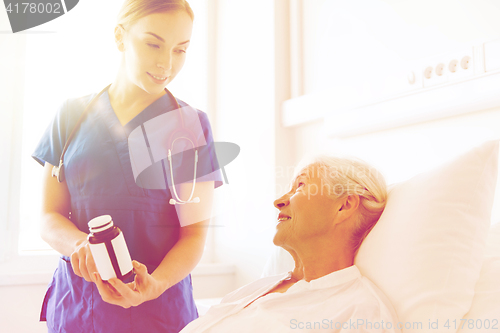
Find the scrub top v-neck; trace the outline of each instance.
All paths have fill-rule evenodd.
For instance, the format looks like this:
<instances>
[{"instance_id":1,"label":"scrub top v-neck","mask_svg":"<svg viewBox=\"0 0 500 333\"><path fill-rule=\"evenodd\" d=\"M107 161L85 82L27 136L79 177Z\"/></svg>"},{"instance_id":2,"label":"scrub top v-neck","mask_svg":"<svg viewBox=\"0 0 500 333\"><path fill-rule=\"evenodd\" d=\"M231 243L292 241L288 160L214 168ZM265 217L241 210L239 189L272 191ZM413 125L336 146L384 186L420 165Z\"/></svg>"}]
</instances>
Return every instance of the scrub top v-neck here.
<instances>
[{"instance_id":1,"label":"scrub top v-neck","mask_svg":"<svg viewBox=\"0 0 500 333\"><path fill-rule=\"evenodd\" d=\"M146 265L150 274L179 239L180 224L174 206L169 204L171 196L169 189L145 189L136 185L129 156L128 135L136 128L150 119L177 108L166 94L152 103L122 127L110 103L107 90L98 99L81 124L65 153L65 170L66 182L71 198L71 220L81 231L88 233L88 221L99 215L111 215L114 222L123 232L132 258ZM103 302L94 283L87 282L74 274L68 257L62 256L44 300L40 320L46 320L50 332L178 332L188 323L198 317L192 294L191 276L187 277L169 289L157 299L126 309ZM95 95L66 100L49 126L32 156L42 165L46 162L56 166L68 136L85 107ZM221 186L222 182L214 150L210 148L201 164L206 168L212 168L215 187ZM207 144L213 141L210 125L205 113L197 111ZM177 100L181 107L188 106L183 101Z\"/></svg>"}]
</instances>

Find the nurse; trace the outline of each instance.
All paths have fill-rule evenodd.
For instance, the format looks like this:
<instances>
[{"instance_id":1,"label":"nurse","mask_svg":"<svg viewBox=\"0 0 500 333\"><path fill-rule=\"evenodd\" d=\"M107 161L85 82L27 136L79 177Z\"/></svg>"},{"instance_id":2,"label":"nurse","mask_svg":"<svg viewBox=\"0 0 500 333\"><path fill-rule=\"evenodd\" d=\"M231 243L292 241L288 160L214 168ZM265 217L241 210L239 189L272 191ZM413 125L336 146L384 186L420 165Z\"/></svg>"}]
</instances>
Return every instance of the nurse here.
<instances>
[{"instance_id":1,"label":"nurse","mask_svg":"<svg viewBox=\"0 0 500 333\"><path fill-rule=\"evenodd\" d=\"M34 158L44 166L44 182L41 237L62 255L44 299L40 319L47 322L48 332L178 332L198 315L193 299L190 273L199 261L204 247L212 202L213 189L222 184L212 144L197 162L208 176L196 182L194 197L200 198L200 202L173 206L168 202L172 197L169 189L147 189L136 185L130 160L127 138L133 130L160 115L188 105L182 101L175 100L165 88L175 77L183 66L190 41L194 15L189 5L185 0L126 0L119 14L115 34L116 45L121 54L121 65L114 81L99 94L67 99L61 106L33 154ZM123 282L114 278L104 283L98 274L87 241L88 221L97 216L110 214L114 222L123 232L133 261L135 278ZM196 110L202 130L197 133L207 143L214 142L206 113ZM64 181L60 182L52 175L53 166L57 166L66 141L68 145L64 155ZM177 191L180 198L189 198L192 182L178 184ZM85 107L95 98L72 138L68 139Z\"/></svg>"}]
</instances>

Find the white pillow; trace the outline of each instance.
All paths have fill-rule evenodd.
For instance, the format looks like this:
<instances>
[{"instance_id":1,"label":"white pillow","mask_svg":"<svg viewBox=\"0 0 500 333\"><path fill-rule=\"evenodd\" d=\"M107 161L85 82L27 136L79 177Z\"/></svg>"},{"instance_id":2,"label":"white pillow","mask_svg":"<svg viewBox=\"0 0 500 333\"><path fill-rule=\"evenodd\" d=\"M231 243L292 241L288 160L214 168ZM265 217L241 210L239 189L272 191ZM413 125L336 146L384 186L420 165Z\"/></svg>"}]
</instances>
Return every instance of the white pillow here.
<instances>
[{"instance_id":1,"label":"white pillow","mask_svg":"<svg viewBox=\"0 0 500 333\"><path fill-rule=\"evenodd\" d=\"M448 322L449 327L445 327L446 321L462 318L470 308L474 292L474 287L479 277L482 262L484 246L489 226L498 168L498 141L490 141L470 151L454 161L434 170L420 174L409 180L394 185L389 192L387 206L378 222L362 244L355 259L355 263L363 274L376 284L390 299L402 324L407 326L402 332L457 332L456 328Z\"/></svg>"},{"instance_id":2,"label":"white pillow","mask_svg":"<svg viewBox=\"0 0 500 333\"><path fill-rule=\"evenodd\" d=\"M486 244L486 250L485 255L488 256L500 256L500 222L497 223L493 225L492 225L489 231Z\"/></svg>"},{"instance_id":3,"label":"white pillow","mask_svg":"<svg viewBox=\"0 0 500 333\"><path fill-rule=\"evenodd\" d=\"M460 322L458 326L460 328L457 333L470 333L492 332L500 330L500 222L490 229L488 236L486 253L481 270L479 279L475 287L475 293L470 310Z\"/></svg>"}]
</instances>

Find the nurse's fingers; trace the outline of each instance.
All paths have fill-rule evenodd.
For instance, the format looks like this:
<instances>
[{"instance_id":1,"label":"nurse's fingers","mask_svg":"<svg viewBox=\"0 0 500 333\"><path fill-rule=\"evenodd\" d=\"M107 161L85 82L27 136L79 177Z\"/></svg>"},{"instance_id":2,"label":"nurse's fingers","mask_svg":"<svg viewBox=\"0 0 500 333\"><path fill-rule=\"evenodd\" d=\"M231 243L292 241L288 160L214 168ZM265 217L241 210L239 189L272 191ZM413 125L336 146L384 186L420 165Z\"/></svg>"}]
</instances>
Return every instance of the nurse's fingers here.
<instances>
[{"instance_id":1,"label":"nurse's fingers","mask_svg":"<svg viewBox=\"0 0 500 333\"><path fill-rule=\"evenodd\" d=\"M70 257L73 270L76 275L84 278L87 282L92 282L92 279L90 275L91 272L96 270L95 267L95 263L93 263L93 258L90 260L92 261L91 268L92 270L89 272L87 265L87 257L92 256L88 244L84 243L79 247L72 253Z\"/></svg>"},{"instance_id":2,"label":"nurse's fingers","mask_svg":"<svg viewBox=\"0 0 500 333\"><path fill-rule=\"evenodd\" d=\"M73 252L70 257L71 265L74 273L78 276L82 277L82 275L79 268L79 259L78 254L77 252Z\"/></svg>"},{"instance_id":3,"label":"nurse's fingers","mask_svg":"<svg viewBox=\"0 0 500 333\"><path fill-rule=\"evenodd\" d=\"M90 251L87 244L87 246L80 247L77 252L78 254L78 264L81 275L86 281L91 282L92 282L92 278L90 276L91 272L89 272L87 264L87 257L91 255Z\"/></svg>"},{"instance_id":4,"label":"nurse's fingers","mask_svg":"<svg viewBox=\"0 0 500 333\"><path fill-rule=\"evenodd\" d=\"M119 294L130 302L130 304L135 305L140 298L140 296L137 291L133 291L130 287L118 279L114 278L108 280L111 286L115 288L115 289Z\"/></svg>"},{"instance_id":5,"label":"nurse's fingers","mask_svg":"<svg viewBox=\"0 0 500 333\"><path fill-rule=\"evenodd\" d=\"M72 252L70 259L71 259L71 263L74 273L78 276L83 277L86 281L90 282L92 281L88 272L87 269L85 256L82 257L78 250L77 252Z\"/></svg>"},{"instance_id":6,"label":"nurse's fingers","mask_svg":"<svg viewBox=\"0 0 500 333\"><path fill-rule=\"evenodd\" d=\"M109 282L103 281L98 273L93 273L92 275L95 283L102 298L105 302L116 305L119 305L125 308L127 308L131 306L122 296Z\"/></svg>"},{"instance_id":7,"label":"nurse's fingers","mask_svg":"<svg viewBox=\"0 0 500 333\"><path fill-rule=\"evenodd\" d=\"M148 275L148 271L146 266L143 264L142 264L135 260L132 261L134 272L137 275L136 278L138 277L144 279Z\"/></svg>"},{"instance_id":8,"label":"nurse's fingers","mask_svg":"<svg viewBox=\"0 0 500 333\"><path fill-rule=\"evenodd\" d=\"M89 248L86 257L86 268L90 278L92 278L92 273L97 272L97 268L91 252Z\"/></svg>"}]
</instances>

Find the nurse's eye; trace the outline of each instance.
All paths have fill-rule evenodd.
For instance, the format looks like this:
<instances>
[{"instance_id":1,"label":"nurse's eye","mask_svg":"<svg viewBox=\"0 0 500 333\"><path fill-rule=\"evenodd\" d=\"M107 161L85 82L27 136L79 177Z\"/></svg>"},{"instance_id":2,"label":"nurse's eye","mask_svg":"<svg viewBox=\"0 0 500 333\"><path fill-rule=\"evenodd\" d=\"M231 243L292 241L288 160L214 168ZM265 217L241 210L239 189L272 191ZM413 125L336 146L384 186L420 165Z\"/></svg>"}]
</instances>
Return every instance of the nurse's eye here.
<instances>
[{"instance_id":1,"label":"nurse's eye","mask_svg":"<svg viewBox=\"0 0 500 333\"><path fill-rule=\"evenodd\" d=\"M186 53L186 50L180 49L181 50L176 50L176 52L180 54L185 53Z\"/></svg>"},{"instance_id":2,"label":"nurse's eye","mask_svg":"<svg viewBox=\"0 0 500 333\"><path fill-rule=\"evenodd\" d=\"M155 44L146 44L149 46L153 48L159 48L159 46Z\"/></svg>"},{"instance_id":3,"label":"nurse's eye","mask_svg":"<svg viewBox=\"0 0 500 333\"><path fill-rule=\"evenodd\" d=\"M302 182L299 182L296 190L297 190L306 184Z\"/></svg>"}]
</instances>

